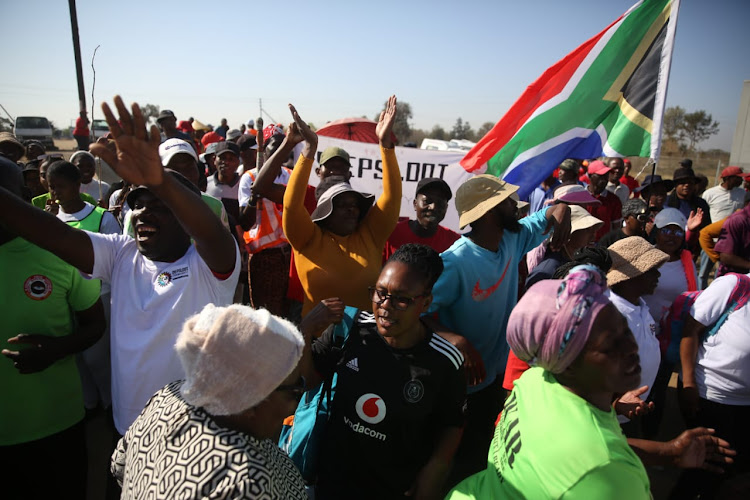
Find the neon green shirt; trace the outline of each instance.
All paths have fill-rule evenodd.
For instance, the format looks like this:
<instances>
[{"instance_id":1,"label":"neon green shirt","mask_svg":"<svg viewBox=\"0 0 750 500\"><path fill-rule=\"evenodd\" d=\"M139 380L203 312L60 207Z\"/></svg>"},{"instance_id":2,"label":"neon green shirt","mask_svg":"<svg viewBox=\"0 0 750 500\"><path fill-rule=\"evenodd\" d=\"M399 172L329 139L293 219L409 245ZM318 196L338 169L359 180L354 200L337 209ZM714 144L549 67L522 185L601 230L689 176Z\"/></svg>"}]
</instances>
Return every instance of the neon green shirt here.
<instances>
[{"instance_id":1,"label":"neon green shirt","mask_svg":"<svg viewBox=\"0 0 750 500\"><path fill-rule=\"evenodd\" d=\"M537 367L528 370L515 384L514 389L505 404L501 421L497 426L488 457L488 468L459 483L447 497L451 499L489 498L508 499L586 499L621 499L634 500L651 498L649 479L640 460L629 446L621 431L613 409L608 412L599 410L561 385L550 372Z\"/></svg>"},{"instance_id":2,"label":"neon green shirt","mask_svg":"<svg viewBox=\"0 0 750 500\"><path fill-rule=\"evenodd\" d=\"M46 206L46 202L52 198L49 192L44 194L37 196L32 199L32 205L43 210L44 210ZM84 192L78 194L82 200L96 206L98 202L91 196Z\"/></svg>"},{"instance_id":3,"label":"neon green shirt","mask_svg":"<svg viewBox=\"0 0 750 500\"><path fill-rule=\"evenodd\" d=\"M0 246L0 294L3 310L0 349L20 350L22 346L8 344L7 339L21 333L66 336L73 331L73 312L86 310L94 304L100 295L99 281L84 280L76 269L52 254L20 238L16 238ZM0 407L0 446L23 443L49 436L67 429L83 418L84 410L80 380L74 356L70 356L58 361L41 372L21 375L14 367L12 361L3 356L0 360L0 385L2 389L2 403Z\"/></svg>"}]
</instances>

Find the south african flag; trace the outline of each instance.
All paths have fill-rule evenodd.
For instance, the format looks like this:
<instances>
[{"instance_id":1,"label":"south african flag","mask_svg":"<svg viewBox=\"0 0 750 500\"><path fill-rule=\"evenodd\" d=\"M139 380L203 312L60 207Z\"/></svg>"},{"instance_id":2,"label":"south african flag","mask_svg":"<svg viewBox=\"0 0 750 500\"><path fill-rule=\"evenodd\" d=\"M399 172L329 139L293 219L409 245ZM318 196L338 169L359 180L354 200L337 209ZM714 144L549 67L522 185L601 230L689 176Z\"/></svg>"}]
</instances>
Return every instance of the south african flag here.
<instances>
[{"instance_id":1,"label":"south african flag","mask_svg":"<svg viewBox=\"0 0 750 500\"><path fill-rule=\"evenodd\" d=\"M602 156L640 156L658 159L661 137L661 129L679 5L679 0L641 0L607 27L547 70L530 86L496 125L461 161L461 165L469 172L493 174L520 186L519 195L524 198L566 158L592 158Z\"/></svg>"}]
</instances>

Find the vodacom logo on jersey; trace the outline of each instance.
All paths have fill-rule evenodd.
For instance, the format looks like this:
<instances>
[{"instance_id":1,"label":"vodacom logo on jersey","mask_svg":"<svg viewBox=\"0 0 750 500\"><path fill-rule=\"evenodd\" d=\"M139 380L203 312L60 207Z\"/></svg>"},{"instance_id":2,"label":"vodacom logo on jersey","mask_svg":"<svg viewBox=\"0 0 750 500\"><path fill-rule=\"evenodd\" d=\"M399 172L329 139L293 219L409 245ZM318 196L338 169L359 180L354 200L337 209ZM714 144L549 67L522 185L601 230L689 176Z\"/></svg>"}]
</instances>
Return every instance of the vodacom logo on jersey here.
<instances>
[{"instance_id":1,"label":"vodacom logo on jersey","mask_svg":"<svg viewBox=\"0 0 750 500\"><path fill-rule=\"evenodd\" d=\"M386 415L386 405L381 397L372 393L368 393L361 396L356 402L355 407L358 416L364 421L370 424L377 424L383 421Z\"/></svg>"}]
</instances>

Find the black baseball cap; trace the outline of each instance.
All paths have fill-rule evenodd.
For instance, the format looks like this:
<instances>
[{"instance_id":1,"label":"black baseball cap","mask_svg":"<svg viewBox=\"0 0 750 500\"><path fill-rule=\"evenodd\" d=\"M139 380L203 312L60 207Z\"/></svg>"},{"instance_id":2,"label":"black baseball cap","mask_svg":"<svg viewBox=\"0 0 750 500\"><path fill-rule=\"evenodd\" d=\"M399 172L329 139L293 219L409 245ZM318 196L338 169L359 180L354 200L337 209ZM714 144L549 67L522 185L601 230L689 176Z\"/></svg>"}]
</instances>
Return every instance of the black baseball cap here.
<instances>
[{"instance_id":1,"label":"black baseball cap","mask_svg":"<svg viewBox=\"0 0 750 500\"><path fill-rule=\"evenodd\" d=\"M415 196L417 195L429 186L435 186L441 189L444 193L446 197L446 200L450 200L452 197L452 192L448 184L443 180L439 178L424 178L419 181L415 194Z\"/></svg>"}]
</instances>

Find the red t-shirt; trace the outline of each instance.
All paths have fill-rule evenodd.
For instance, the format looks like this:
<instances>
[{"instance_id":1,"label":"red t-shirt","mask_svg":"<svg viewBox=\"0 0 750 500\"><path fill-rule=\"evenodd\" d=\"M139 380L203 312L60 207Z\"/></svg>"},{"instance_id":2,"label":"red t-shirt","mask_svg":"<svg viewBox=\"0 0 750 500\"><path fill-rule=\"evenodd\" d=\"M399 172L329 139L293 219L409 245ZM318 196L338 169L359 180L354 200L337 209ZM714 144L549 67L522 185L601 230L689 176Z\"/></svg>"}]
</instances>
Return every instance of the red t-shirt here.
<instances>
[{"instance_id":1,"label":"red t-shirt","mask_svg":"<svg viewBox=\"0 0 750 500\"><path fill-rule=\"evenodd\" d=\"M529 364L519 359L511 349L508 357L502 387L508 391L512 391L514 387L514 383L524 372L530 368Z\"/></svg>"},{"instance_id":2,"label":"red t-shirt","mask_svg":"<svg viewBox=\"0 0 750 500\"><path fill-rule=\"evenodd\" d=\"M601 205L588 205L584 206L590 214L604 222L604 223L595 235L595 240L597 241L611 231L611 223L619 221L622 217L622 204L620 200L617 196L605 189L602 193L593 197L601 202Z\"/></svg>"},{"instance_id":3,"label":"red t-shirt","mask_svg":"<svg viewBox=\"0 0 750 500\"><path fill-rule=\"evenodd\" d=\"M75 127L73 131L73 136L86 136L90 135L90 133L87 122L84 118L78 117L75 122Z\"/></svg>"},{"instance_id":4,"label":"red t-shirt","mask_svg":"<svg viewBox=\"0 0 750 500\"><path fill-rule=\"evenodd\" d=\"M622 183L628 187L633 198L640 198L640 194L634 190L639 187L640 183L636 179L631 176L623 176L618 180Z\"/></svg>"},{"instance_id":5,"label":"red t-shirt","mask_svg":"<svg viewBox=\"0 0 750 500\"><path fill-rule=\"evenodd\" d=\"M417 236L409 227L409 219L403 218L398 223L385 245L383 254L384 262L401 246L407 243L417 243L426 245L432 248L439 253L448 249L460 236L459 234L442 226L438 226L437 232L431 238L422 238Z\"/></svg>"}]
</instances>

